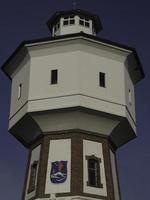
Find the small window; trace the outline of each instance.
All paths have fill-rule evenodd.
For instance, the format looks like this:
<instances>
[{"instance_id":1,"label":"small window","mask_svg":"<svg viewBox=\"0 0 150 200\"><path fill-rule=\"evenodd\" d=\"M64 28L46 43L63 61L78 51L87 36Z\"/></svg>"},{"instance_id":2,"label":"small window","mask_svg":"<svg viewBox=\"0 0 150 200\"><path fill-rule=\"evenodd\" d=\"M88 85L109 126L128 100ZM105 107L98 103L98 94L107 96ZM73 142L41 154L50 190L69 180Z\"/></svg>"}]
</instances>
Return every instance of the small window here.
<instances>
[{"instance_id":1,"label":"small window","mask_svg":"<svg viewBox=\"0 0 150 200\"><path fill-rule=\"evenodd\" d=\"M105 80L105 73L100 72L99 75L99 86L102 87L106 87Z\"/></svg>"},{"instance_id":2,"label":"small window","mask_svg":"<svg viewBox=\"0 0 150 200\"><path fill-rule=\"evenodd\" d=\"M64 17L63 25L65 26L70 25L74 25L75 23L75 21L74 16L67 16L69 17Z\"/></svg>"},{"instance_id":3,"label":"small window","mask_svg":"<svg viewBox=\"0 0 150 200\"><path fill-rule=\"evenodd\" d=\"M22 91L22 84L19 84L18 91L18 99L22 98L21 97Z\"/></svg>"},{"instance_id":4,"label":"small window","mask_svg":"<svg viewBox=\"0 0 150 200\"><path fill-rule=\"evenodd\" d=\"M80 19L79 22L80 25L84 26L84 21Z\"/></svg>"},{"instance_id":5,"label":"small window","mask_svg":"<svg viewBox=\"0 0 150 200\"><path fill-rule=\"evenodd\" d=\"M71 25L75 24L75 20L73 19L70 20L70 25Z\"/></svg>"},{"instance_id":6,"label":"small window","mask_svg":"<svg viewBox=\"0 0 150 200\"><path fill-rule=\"evenodd\" d=\"M57 69L55 70L51 70L51 84L57 84L58 80L58 70Z\"/></svg>"},{"instance_id":7,"label":"small window","mask_svg":"<svg viewBox=\"0 0 150 200\"><path fill-rule=\"evenodd\" d=\"M28 193L29 193L35 190L36 184L37 171L38 165L38 161L34 161L32 165L31 166L30 175L29 184Z\"/></svg>"},{"instance_id":8,"label":"small window","mask_svg":"<svg viewBox=\"0 0 150 200\"><path fill-rule=\"evenodd\" d=\"M128 93L129 97L129 103L131 106L132 102L131 90L129 88L129 95Z\"/></svg>"},{"instance_id":9,"label":"small window","mask_svg":"<svg viewBox=\"0 0 150 200\"><path fill-rule=\"evenodd\" d=\"M89 27L89 22L85 22L85 27Z\"/></svg>"},{"instance_id":10,"label":"small window","mask_svg":"<svg viewBox=\"0 0 150 200\"><path fill-rule=\"evenodd\" d=\"M64 20L63 24L64 26L69 24L68 20Z\"/></svg>"},{"instance_id":11,"label":"small window","mask_svg":"<svg viewBox=\"0 0 150 200\"><path fill-rule=\"evenodd\" d=\"M90 27L89 19L87 19L80 17L79 22L79 24L86 27Z\"/></svg>"},{"instance_id":12,"label":"small window","mask_svg":"<svg viewBox=\"0 0 150 200\"><path fill-rule=\"evenodd\" d=\"M86 156L88 169L88 180L87 185L92 187L96 187L103 188L103 184L101 183L100 166L101 159L96 157L93 155L91 156Z\"/></svg>"}]
</instances>

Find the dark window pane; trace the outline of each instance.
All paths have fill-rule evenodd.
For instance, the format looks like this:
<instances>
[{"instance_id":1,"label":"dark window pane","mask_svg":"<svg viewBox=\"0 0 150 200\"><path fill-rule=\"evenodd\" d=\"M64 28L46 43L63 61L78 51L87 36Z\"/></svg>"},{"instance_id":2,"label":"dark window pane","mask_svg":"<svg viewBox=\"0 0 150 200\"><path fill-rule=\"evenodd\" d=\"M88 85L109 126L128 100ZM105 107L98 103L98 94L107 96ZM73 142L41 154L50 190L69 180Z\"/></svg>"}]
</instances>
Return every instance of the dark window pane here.
<instances>
[{"instance_id":1,"label":"dark window pane","mask_svg":"<svg viewBox=\"0 0 150 200\"><path fill-rule=\"evenodd\" d=\"M73 24L75 24L75 20L73 19L71 19L70 22L71 26Z\"/></svg>"},{"instance_id":2,"label":"dark window pane","mask_svg":"<svg viewBox=\"0 0 150 200\"><path fill-rule=\"evenodd\" d=\"M68 21L67 20L63 22L63 25L68 25Z\"/></svg>"},{"instance_id":3,"label":"dark window pane","mask_svg":"<svg viewBox=\"0 0 150 200\"><path fill-rule=\"evenodd\" d=\"M37 169L38 163L36 160L31 166L30 177L29 184L28 193L29 193L35 190L36 179L37 173Z\"/></svg>"},{"instance_id":4,"label":"dark window pane","mask_svg":"<svg viewBox=\"0 0 150 200\"><path fill-rule=\"evenodd\" d=\"M87 185L92 187L96 187L103 188L103 184L101 182L100 167L100 165L101 159L96 157L93 155L91 156L86 156L86 159L88 163L87 162L88 166L88 180Z\"/></svg>"},{"instance_id":5,"label":"dark window pane","mask_svg":"<svg viewBox=\"0 0 150 200\"><path fill-rule=\"evenodd\" d=\"M79 24L83 26L84 26L84 22L81 20L79 20Z\"/></svg>"},{"instance_id":6,"label":"dark window pane","mask_svg":"<svg viewBox=\"0 0 150 200\"><path fill-rule=\"evenodd\" d=\"M105 87L105 73L100 72L99 75L99 86L104 87Z\"/></svg>"},{"instance_id":7,"label":"dark window pane","mask_svg":"<svg viewBox=\"0 0 150 200\"><path fill-rule=\"evenodd\" d=\"M89 168L91 169L95 169L95 160L93 159L89 159Z\"/></svg>"},{"instance_id":8,"label":"dark window pane","mask_svg":"<svg viewBox=\"0 0 150 200\"><path fill-rule=\"evenodd\" d=\"M51 70L51 84L57 84L58 74L58 70Z\"/></svg>"},{"instance_id":9,"label":"dark window pane","mask_svg":"<svg viewBox=\"0 0 150 200\"><path fill-rule=\"evenodd\" d=\"M98 187L102 186L100 184L100 169L99 160L92 158L90 159L88 159L88 185L94 187Z\"/></svg>"},{"instance_id":10,"label":"dark window pane","mask_svg":"<svg viewBox=\"0 0 150 200\"><path fill-rule=\"evenodd\" d=\"M85 27L89 27L89 22L85 22Z\"/></svg>"},{"instance_id":11,"label":"dark window pane","mask_svg":"<svg viewBox=\"0 0 150 200\"><path fill-rule=\"evenodd\" d=\"M97 174L99 169L98 166L98 161L94 159L89 159L88 162L88 173L89 181L89 185L93 186L97 186L98 185Z\"/></svg>"},{"instance_id":12,"label":"dark window pane","mask_svg":"<svg viewBox=\"0 0 150 200\"><path fill-rule=\"evenodd\" d=\"M89 185L93 186L97 186L96 181L95 171L89 170Z\"/></svg>"}]
</instances>

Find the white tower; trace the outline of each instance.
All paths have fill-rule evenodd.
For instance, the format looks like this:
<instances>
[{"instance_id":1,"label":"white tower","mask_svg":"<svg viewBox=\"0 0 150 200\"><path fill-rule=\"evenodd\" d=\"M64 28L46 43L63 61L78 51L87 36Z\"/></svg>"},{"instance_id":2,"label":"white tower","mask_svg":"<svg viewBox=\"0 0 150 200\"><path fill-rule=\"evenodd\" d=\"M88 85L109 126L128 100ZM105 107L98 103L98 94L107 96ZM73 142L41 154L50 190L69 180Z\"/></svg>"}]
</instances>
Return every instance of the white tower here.
<instances>
[{"instance_id":1,"label":"white tower","mask_svg":"<svg viewBox=\"0 0 150 200\"><path fill-rule=\"evenodd\" d=\"M135 101L134 94L134 85L144 77L143 71L135 49L96 37L97 32L101 31L102 27L98 16L82 10L65 11L57 12L50 18L47 24L52 34L51 38L23 42L3 66L3 70L9 77L12 81L11 108L10 107L9 131L24 145L29 149L29 158L22 200L29 200L34 199L38 200L55 199L72 200L83 199L120 200L119 186L116 168L115 153L117 148L136 137Z\"/></svg>"}]
</instances>

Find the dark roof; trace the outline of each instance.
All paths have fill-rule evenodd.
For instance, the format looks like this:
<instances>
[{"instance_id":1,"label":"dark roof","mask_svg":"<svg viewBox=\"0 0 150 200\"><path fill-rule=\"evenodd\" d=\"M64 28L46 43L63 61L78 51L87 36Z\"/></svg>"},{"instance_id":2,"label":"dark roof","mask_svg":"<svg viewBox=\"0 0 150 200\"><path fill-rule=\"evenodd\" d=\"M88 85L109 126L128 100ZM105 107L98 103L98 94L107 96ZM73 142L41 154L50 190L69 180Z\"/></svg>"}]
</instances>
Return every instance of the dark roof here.
<instances>
[{"instance_id":1,"label":"dark roof","mask_svg":"<svg viewBox=\"0 0 150 200\"><path fill-rule=\"evenodd\" d=\"M47 24L51 32L52 32L52 28L54 24L55 25L61 16L62 17L66 17L72 15L78 15L82 17L84 17L90 19L94 22L94 26L95 26L96 33L102 30L102 25L100 19L98 15L95 15L87 11L79 9L74 9L76 10L59 11L54 13L48 21Z\"/></svg>"},{"instance_id":2,"label":"dark roof","mask_svg":"<svg viewBox=\"0 0 150 200\"><path fill-rule=\"evenodd\" d=\"M85 33L81 32L80 33L76 33L72 34L63 35L52 37L45 38L32 40L27 41L23 41L17 48L14 52L7 60L4 64L3 63L2 69L7 76L11 79L11 78L8 72L8 66L9 64L16 55L22 50L25 45L38 43L43 42L56 41L54 40L58 41L62 39L69 39L76 38L80 37L80 36L85 38L94 40L106 44L121 48L123 49L132 51L132 57L134 57L136 61L136 67L133 71L133 73L137 73L138 74L136 79L134 81L135 84L139 81L145 77L142 65L135 49L135 48L130 47L119 43L108 40L93 36ZM40 45L39 43L38 45ZM131 72L132 74L132 71Z\"/></svg>"}]
</instances>

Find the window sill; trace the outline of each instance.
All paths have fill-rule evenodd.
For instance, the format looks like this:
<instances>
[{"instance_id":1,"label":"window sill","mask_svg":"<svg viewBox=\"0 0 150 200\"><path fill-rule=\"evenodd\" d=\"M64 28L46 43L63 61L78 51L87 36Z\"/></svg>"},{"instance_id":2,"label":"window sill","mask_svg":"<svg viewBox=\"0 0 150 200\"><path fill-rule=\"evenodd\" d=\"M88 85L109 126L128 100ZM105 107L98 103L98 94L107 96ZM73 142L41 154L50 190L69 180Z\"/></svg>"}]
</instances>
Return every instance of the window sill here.
<instances>
[{"instance_id":1,"label":"window sill","mask_svg":"<svg viewBox=\"0 0 150 200\"><path fill-rule=\"evenodd\" d=\"M100 185L96 186L89 184L89 182L87 182L87 186L89 187L98 188L103 188L103 184L98 184Z\"/></svg>"}]
</instances>

